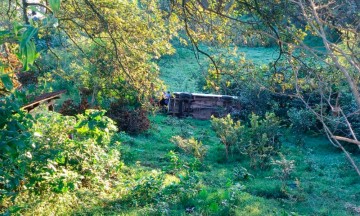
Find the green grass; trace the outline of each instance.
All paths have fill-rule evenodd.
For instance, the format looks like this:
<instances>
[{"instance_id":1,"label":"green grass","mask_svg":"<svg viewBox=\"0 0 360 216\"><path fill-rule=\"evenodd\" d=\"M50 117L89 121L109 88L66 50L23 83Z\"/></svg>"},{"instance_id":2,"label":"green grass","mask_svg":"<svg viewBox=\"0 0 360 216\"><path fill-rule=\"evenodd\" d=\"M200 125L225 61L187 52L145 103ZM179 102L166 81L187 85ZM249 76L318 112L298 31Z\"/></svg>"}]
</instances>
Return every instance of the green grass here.
<instances>
[{"instance_id":1,"label":"green grass","mask_svg":"<svg viewBox=\"0 0 360 216\"><path fill-rule=\"evenodd\" d=\"M120 132L118 138L121 142L121 159L125 164L120 171L124 179L116 185L111 185L111 190L99 190L81 189L75 193L60 194L50 197L46 194L31 204L26 204L23 213L30 215L50 215L55 213L61 215L221 215L358 215L357 209L360 205L360 183L359 178L341 151L333 147L324 137L305 135L303 145L296 145L295 137L284 128L281 151L286 159L295 161L295 170L289 179L283 182L276 177L273 166L266 170L250 168L249 158L245 155L233 154L226 160L225 149L211 127L211 122L187 118L183 119L157 114L150 117L152 123L150 130L134 137ZM201 92L203 79L208 60L203 56L197 61L190 50L179 47L177 54L160 60L161 76L171 91ZM207 153L201 164L197 164L193 157L183 151L169 140L176 135L188 138L194 137L202 141L207 149ZM237 52L242 52L257 65L269 63L277 57L276 50L268 48L242 48ZM171 161L171 157L178 160L177 166ZM360 162L359 155L354 155L355 159ZM241 171L247 170L247 174Z\"/></svg>"},{"instance_id":2,"label":"green grass","mask_svg":"<svg viewBox=\"0 0 360 216\"><path fill-rule=\"evenodd\" d=\"M178 48L175 54L171 56L167 56L162 58L159 63L160 69L160 76L167 86L169 91L176 92L176 91L191 92L203 92L203 85L205 82L204 77L206 77L209 60L206 56L200 55L198 60L194 55L193 51L187 48ZM256 65L263 65L275 60L278 56L277 50L273 48L265 48L261 47L253 48L242 47L237 50L237 54L244 54L246 59L253 62ZM217 50L213 50L206 47L202 47L200 48L211 54L227 53L227 51L223 49Z\"/></svg>"},{"instance_id":3,"label":"green grass","mask_svg":"<svg viewBox=\"0 0 360 216\"><path fill-rule=\"evenodd\" d=\"M355 207L360 207L360 180L342 152L331 145L325 137L305 136L303 146L295 145L295 139L291 133L286 133L283 138L283 146L281 150L288 160L294 160L296 169L290 179L282 183L275 175L272 169L264 170L252 169L249 165L249 159L243 155L235 155L226 161L224 148L212 129L209 121L202 121L191 119L177 119L161 116L152 117L153 126L151 131L145 135L138 136L127 151L134 152L132 156L132 163L136 162L149 169L165 169L169 164L165 159L167 153L171 150L179 153L180 157L185 161L188 156L175 147L169 140L173 135L180 135L201 137L202 142L207 146L208 151L203 163L205 168L196 172L200 177L200 181L203 189L200 195L193 200L198 214L211 215L211 211L203 212L202 209L211 209L215 210L220 202L202 202L198 200L206 200L213 196L217 196L233 190L234 185L241 185L241 193L237 195L230 213L236 215L357 215ZM209 60L202 56L197 60L191 50L184 48L178 48L176 54L162 59L160 63L161 76L170 91L203 92L202 88ZM244 54L247 60L251 60L256 66L267 64L276 59L278 54L274 48L239 48L237 52ZM245 168L253 176L247 180L234 177L234 169ZM185 209L178 205L176 213L183 214ZM210 53L219 53L205 47L201 48ZM308 43L315 44L312 40Z\"/></svg>"},{"instance_id":4,"label":"green grass","mask_svg":"<svg viewBox=\"0 0 360 216\"><path fill-rule=\"evenodd\" d=\"M210 122L191 119L180 119L158 115L152 117L152 128L148 133L134 137L132 141L128 141L123 144L127 147L126 154L131 151L132 159L126 161L129 167L139 166L146 170L166 170L171 163L165 158L169 151L175 151L183 161L190 157L170 142L170 138L175 135L192 136L201 138L208 151L203 163L203 167L195 172L199 177L199 181L202 189L187 205L195 207L197 213L211 214L217 210L227 195L226 194L231 192L236 185L241 185L241 192L236 197L230 212L236 215L285 215L295 212L301 215L351 215L355 212L348 206L359 206L360 190L359 178L340 151L334 148L324 137L306 137L304 146L297 146L292 143L290 138L282 140L284 144L281 150L287 159L295 160L296 169L292 177L286 182L286 188L282 187L281 181L274 177L272 168L265 170L253 169L249 167L249 159L245 156L233 155L226 163L224 150L211 127ZM238 167L245 167L253 177L246 180L234 177L234 170ZM186 205L178 203L170 208L176 209L176 214L184 214Z\"/></svg>"},{"instance_id":5,"label":"green grass","mask_svg":"<svg viewBox=\"0 0 360 216\"><path fill-rule=\"evenodd\" d=\"M107 188L81 188L77 191L60 194L44 194L34 200L24 196L18 199L32 200L32 203L23 203L21 213L27 215L50 215L55 213L59 215L186 215L258 215L356 215L356 210L360 205L360 183L359 178L341 151L334 148L324 137L304 136L303 146L295 145L294 139L288 131L283 131L281 152L285 155L286 159L295 161L295 170L288 180L282 181L277 178L272 166L265 170L251 168L249 159L246 155L230 154L228 162L225 158L225 150L211 127L211 121L197 120L189 118L181 119L174 117L158 114L150 117L152 124L151 129L145 133L135 136L119 133L118 138L121 142L121 159L125 164L119 171L123 179ZM199 138L207 149L207 154L201 163L196 162L193 156L185 152L170 141L171 137L176 135ZM179 166L174 166L170 156L177 158ZM238 171L246 169L247 173Z\"/></svg>"}]
</instances>

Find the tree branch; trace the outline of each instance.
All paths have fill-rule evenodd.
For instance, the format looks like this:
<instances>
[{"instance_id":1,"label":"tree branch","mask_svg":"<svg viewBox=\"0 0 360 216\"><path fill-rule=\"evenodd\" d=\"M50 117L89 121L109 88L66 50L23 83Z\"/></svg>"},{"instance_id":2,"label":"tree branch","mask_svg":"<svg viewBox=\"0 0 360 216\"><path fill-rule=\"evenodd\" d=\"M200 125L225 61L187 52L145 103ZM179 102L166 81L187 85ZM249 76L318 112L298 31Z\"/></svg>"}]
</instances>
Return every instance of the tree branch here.
<instances>
[{"instance_id":1,"label":"tree branch","mask_svg":"<svg viewBox=\"0 0 360 216\"><path fill-rule=\"evenodd\" d=\"M53 14L53 12L51 8L43 4L39 3L27 3L27 6L39 6L44 8L49 11L49 12Z\"/></svg>"},{"instance_id":2,"label":"tree branch","mask_svg":"<svg viewBox=\"0 0 360 216\"><path fill-rule=\"evenodd\" d=\"M360 146L360 141L354 140L355 139L350 139L345 137L339 136L331 136L332 138L340 141L344 141L350 143L355 144Z\"/></svg>"}]
</instances>

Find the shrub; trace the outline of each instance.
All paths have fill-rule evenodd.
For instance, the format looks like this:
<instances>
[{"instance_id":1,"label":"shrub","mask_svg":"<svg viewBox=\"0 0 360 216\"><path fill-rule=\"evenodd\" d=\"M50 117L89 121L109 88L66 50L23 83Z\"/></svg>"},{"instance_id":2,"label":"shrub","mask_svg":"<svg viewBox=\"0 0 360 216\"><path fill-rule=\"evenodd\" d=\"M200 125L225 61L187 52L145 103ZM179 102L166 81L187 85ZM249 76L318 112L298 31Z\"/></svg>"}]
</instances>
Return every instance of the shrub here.
<instances>
[{"instance_id":1,"label":"shrub","mask_svg":"<svg viewBox=\"0 0 360 216\"><path fill-rule=\"evenodd\" d=\"M183 167L184 163L179 157L178 154L173 151L169 151L166 155L166 158L170 163L167 168L167 170L174 174L175 173L179 171Z\"/></svg>"},{"instance_id":2,"label":"shrub","mask_svg":"<svg viewBox=\"0 0 360 216\"><path fill-rule=\"evenodd\" d=\"M250 178L254 178L254 176L250 173L249 173L247 169L241 166L237 166L239 167L235 167L233 170L234 179L237 180L249 180Z\"/></svg>"},{"instance_id":3,"label":"shrub","mask_svg":"<svg viewBox=\"0 0 360 216\"><path fill-rule=\"evenodd\" d=\"M182 137L178 136L173 136L170 141L176 145L187 153L192 155L197 158L201 160L203 159L206 153L207 149L203 146L202 142L197 140L193 137L192 137L189 139L183 139Z\"/></svg>"},{"instance_id":4,"label":"shrub","mask_svg":"<svg viewBox=\"0 0 360 216\"><path fill-rule=\"evenodd\" d=\"M64 101L59 111L61 114L69 116L75 116L75 115L80 113L79 105L75 104L76 103L72 100L71 99Z\"/></svg>"},{"instance_id":5,"label":"shrub","mask_svg":"<svg viewBox=\"0 0 360 216\"><path fill-rule=\"evenodd\" d=\"M240 104L241 108L241 112L240 112L235 116L236 118L246 122L248 121L248 117L253 113L254 113L260 116L264 116L266 112L272 108L273 107L272 102L273 102L271 93L262 89L257 86L253 86L246 84L244 84L244 86L238 88L233 94L238 96L238 103Z\"/></svg>"},{"instance_id":6,"label":"shrub","mask_svg":"<svg viewBox=\"0 0 360 216\"><path fill-rule=\"evenodd\" d=\"M313 129L316 123L316 118L314 114L309 110L292 108L290 109L289 109L287 113L289 117L289 119L291 123L291 128L297 133L303 133L310 130L311 129Z\"/></svg>"},{"instance_id":7,"label":"shrub","mask_svg":"<svg viewBox=\"0 0 360 216\"><path fill-rule=\"evenodd\" d=\"M266 168L272 155L274 155L279 150L280 146L279 138L280 136L279 129L280 131L280 120L276 117L274 113L266 113L264 119L259 119L261 118L253 113L250 117L250 122L249 126L241 126L239 121L235 122L231 119L230 115L224 118L218 118L212 117L212 125L215 131L220 138L222 143L225 145L226 154L228 155L229 148L233 147L237 147L238 152L248 155L251 161L251 166L255 167L259 164L261 168Z\"/></svg>"},{"instance_id":8,"label":"shrub","mask_svg":"<svg viewBox=\"0 0 360 216\"><path fill-rule=\"evenodd\" d=\"M240 121L234 122L230 115L225 116L227 117L221 118L217 118L213 116L211 118L211 123L213 128L224 145L225 146L226 156L228 159L229 150L237 144L244 128L245 127L240 125Z\"/></svg>"},{"instance_id":9,"label":"shrub","mask_svg":"<svg viewBox=\"0 0 360 216\"><path fill-rule=\"evenodd\" d=\"M283 182L287 181L290 177L293 172L294 172L295 168L294 160L287 160L284 155L280 153L280 155L279 153L280 159L278 160L272 160L271 164L275 167L273 169L275 177L279 179Z\"/></svg>"},{"instance_id":10,"label":"shrub","mask_svg":"<svg viewBox=\"0 0 360 216\"><path fill-rule=\"evenodd\" d=\"M264 119L260 119L260 117L254 114L251 115L250 120L250 127L245 129L242 137L239 143L239 147L240 151L245 152L250 158L252 167L257 167L258 165L262 168L266 168L270 160L271 156L277 153L280 147L280 143L279 139L280 135L280 120L276 117L274 113L266 113Z\"/></svg>"},{"instance_id":11,"label":"shrub","mask_svg":"<svg viewBox=\"0 0 360 216\"><path fill-rule=\"evenodd\" d=\"M187 172L191 172L203 168L203 165L201 161L197 158L190 158L179 157L181 156L177 153L173 151L169 151L168 155L167 153L166 155L166 159L169 163L169 164L165 169L167 172L173 174L178 173L183 171Z\"/></svg>"},{"instance_id":12,"label":"shrub","mask_svg":"<svg viewBox=\"0 0 360 216\"><path fill-rule=\"evenodd\" d=\"M148 175L143 177L136 181L134 186L131 191L127 199L131 199L133 205L138 206L142 206L148 203L152 203L156 201L156 198L160 196L161 191L163 188L164 181L164 177L165 177L163 173L158 173L154 171L155 172L152 172Z\"/></svg>"},{"instance_id":13,"label":"shrub","mask_svg":"<svg viewBox=\"0 0 360 216\"><path fill-rule=\"evenodd\" d=\"M281 182L281 193L282 193L287 196L288 200L296 202L305 200L305 194L300 181L298 178L292 179L291 177L295 170L295 161L293 160L288 160L284 155L280 153L280 155L279 153L280 159L272 161L274 176L276 178L280 180Z\"/></svg>"},{"instance_id":14,"label":"shrub","mask_svg":"<svg viewBox=\"0 0 360 216\"><path fill-rule=\"evenodd\" d=\"M108 110L107 115L108 116L115 121L120 131L124 131L131 134L136 134L140 133L149 129L150 125L150 121L148 118L146 109L140 108L133 109L125 107L120 102L118 103L113 103L110 105L110 109Z\"/></svg>"},{"instance_id":15,"label":"shrub","mask_svg":"<svg viewBox=\"0 0 360 216\"><path fill-rule=\"evenodd\" d=\"M88 110L82 115L77 115L78 119L68 116L63 116L60 114L46 111L35 116L31 124L22 127L22 134L28 134L27 138L22 141L22 148L7 149L6 147L0 156L0 166L2 171L0 181L1 199L6 201L10 197L14 198L21 194L27 193L41 195L52 193L64 193L68 191L74 191L80 188L91 188L95 191L106 189L118 178L120 173L118 171L121 167L120 154L116 147L120 143L112 141L112 137L117 129L112 120L104 116L104 111ZM31 196L22 196L27 203ZM3 128L0 132L2 135L7 128ZM9 200L6 205L12 205Z\"/></svg>"},{"instance_id":16,"label":"shrub","mask_svg":"<svg viewBox=\"0 0 360 216\"><path fill-rule=\"evenodd\" d=\"M78 122L75 126L76 133L79 140L87 140L90 138L97 141L96 143L104 146L109 144L113 135L114 135L117 130L113 120L106 116L105 116L105 111L93 110L86 110L84 115L77 115Z\"/></svg>"}]
</instances>

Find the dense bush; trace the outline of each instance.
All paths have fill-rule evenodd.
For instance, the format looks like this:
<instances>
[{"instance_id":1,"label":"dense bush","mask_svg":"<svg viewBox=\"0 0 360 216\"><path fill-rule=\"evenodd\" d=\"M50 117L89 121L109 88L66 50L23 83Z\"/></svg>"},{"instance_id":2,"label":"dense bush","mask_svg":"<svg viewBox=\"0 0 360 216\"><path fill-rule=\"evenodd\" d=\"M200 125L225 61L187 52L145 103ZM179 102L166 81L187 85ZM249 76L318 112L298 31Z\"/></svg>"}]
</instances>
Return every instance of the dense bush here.
<instances>
[{"instance_id":1,"label":"dense bush","mask_svg":"<svg viewBox=\"0 0 360 216\"><path fill-rule=\"evenodd\" d=\"M0 131L2 143L0 159L1 176L0 180L1 200L4 206L9 206L14 204L11 198L15 198L21 195L22 199L26 198L25 193L31 194L35 193L39 196L51 193L63 193L77 190L81 188L91 188L95 191L110 187L119 176L119 170L122 165L119 152L115 147L120 143L111 141L117 129L112 120L104 116L104 111L88 110L82 115L78 115L77 118L65 116L52 112L39 112L34 118L22 119L18 119L23 114L15 114L12 121L31 122L31 124L23 124L21 128L22 140L21 145L15 146L11 137L7 135L11 126L11 120Z\"/></svg>"},{"instance_id":2,"label":"dense bush","mask_svg":"<svg viewBox=\"0 0 360 216\"><path fill-rule=\"evenodd\" d=\"M290 108L292 109L289 109L287 113L288 113L289 119L291 123L291 128L297 133L303 133L307 132L312 129L314 129L316 122L316 117L310 110L302 109Z\"/></svg>"},{"instance_id":3,"label":"dense bush","mask_svg":"<svg viewBox=\"0 0 360 216\"><path fill-rule=\"evenodd\" d=\"M131 189L131 192L127 198L131 203L131 205L138 206L142 206L148 203L152 203L157 201L156 198L159 198L162 188L163 190L164 177L165 177L163 173L152 172L146 176L141 177L141 178L136 181L135 181L134 185Z\"/></svg>"},{"instance_id":4,"label":"dense bush","mask_svg":"<svg viewBox=\"0 0 360 216\"><path fill-rule=\"evenodd\" d=\"M116 122L118 127L120 131L124 131L131 134L135 134L140 133L147 130L150 126L150 122L147 115L148 114L146 110L141 108L129 108L125 106L121 103L111 103L109 111L108 109L107 116L108 116Z\"/></svg>"},{"instance_id":5,"label":"dense bush","mask_svg":"<svg viewBox=\"0 0 360 216\"><path fill-rule=\"evenodd\" d=\"M267 111L271 110L273 104L271 103L273 102L272 97L270 92L260 88L256 86L246 86L244 83L244 86L234 89L234 93L232 93L238 97L238 102L241 106L241 110L237 115L233 116L236 119L247 122L248 121L248 117L253 113L260 116L264 116Z\"/></svg>"},{"instance_id":6,"label":"dense bush","mask_svg":"<svg viewBox=\"0 0 360 216\"><path fill-rule=\"evenodd\" d=\"M69 99L69 100L64 101L59 111L61 114L70 116L74 116L78 114L83 113L85 110L90 108L90 104L88 103L86 99L82 98L80 103L78 104L75 103L74 100Z\"/></svg>"}]
</instances>

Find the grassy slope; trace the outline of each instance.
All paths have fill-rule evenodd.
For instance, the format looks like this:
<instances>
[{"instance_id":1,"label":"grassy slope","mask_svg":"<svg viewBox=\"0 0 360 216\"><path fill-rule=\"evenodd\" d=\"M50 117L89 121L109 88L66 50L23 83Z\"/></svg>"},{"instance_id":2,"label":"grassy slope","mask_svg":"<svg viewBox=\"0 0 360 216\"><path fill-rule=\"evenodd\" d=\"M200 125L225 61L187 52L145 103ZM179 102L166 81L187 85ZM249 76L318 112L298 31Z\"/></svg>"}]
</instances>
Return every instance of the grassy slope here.
<instances>
[{"instance_id":1,"label":"grassy slope","mask_svg":"<svg viewBox=\"0 0 360 216\"><path fill-rule=\"evenodd\" d=\"M125 145L128 149L126 155L131 152L131 156L125 160L129 166L141 166L150 170L154 169L163 170L170 164L164 159L170 150L177 152L183 157L188 157L173 144L169 141L172 136L176 135L193 136L201 139L208 149L208 153L204 161L205 170L197 171L200 176L203 187L207 194L217 194L228 190L230 185L240 184L245 186L238 205L234 207L237 215L278 215L282 212L295 212L302 215L351 215L351 205L358 206L360 195L360 184L356 175L340 151L333 148L326 139L319 137L312 137L306 138L304 146L297 146L288 140L284 140L282 151L287 159L295 160L296 169L294 174L286 184L285 191L281 189L282 183L276 178L272 169L267 170L251 169L249 165L249 160L244 156L240 157L234 156L226 163L224 159L224 150L211 128L210 122L191 119L180 119L158 115L152 118L152 128L147 134L139 135ZM254 177L249 180L243 180L236 178L234 170L240 167L246 168ZM186 209L179 209L173 214L183 214ZM210 206L201 206L194 206L198 209L210 208Z\"/></svg>"},{"instance_id":2,"label":"grassy slope","mask_svg":"<svg viewBox=\"0 0 360 216\"><path fill-rule=\"evenodd\" d=\"M164 159L169 151L178 151L182 157L187 157L169 141L172 136L177 135L194 136L200 138L209 150L204 162L206 169L199 172L203 186L205 191L219 192L228 190L229 186L239 183L245 186L244 193L240 198L240 203L236 208L236 215L277 215L283 212L295 212L302 215L351 215L356 214L352 207L360 205L360 186L359 179L354 172L342 153L330 145L326 139L321 137L306 137L304 146L296 146L288 139L284 139L282 151L286 158L295 161L296 169L292 177L286 183L286 187L282 190L282 182L276 178L272 169L264 171L251 169L247 158L240 158L236 156L226 163L224 159L224 149L212 129L209 121L201 121L190 119L178 119L159 115L152 117L152 129L146 134L135 137L130 144L125 144L128 153L132 152L125 161L131 166L140 164L147 169L163 169L169 165ZM207 67L199 66L191 50L180 48L176 55L161 60L161 76L171 91L186 91L190 92L201 91L201 87L197 85ZM245 52L246 58L250 59L256 64L265 64L277 57L274 49L258 48L242 48L239 52ZM239 180L234 175L234 170L240 167L246 168L254 177L249 180ZM206 64L206 59L201 56L200 61L202 65ZM184 214L184 209L180 209L177 213Z\"/></svg>"},{"instance_id":3,"label":"grassy slope","mask_svg":"<svg viewBox=\"0 0 360 216\"><path fill-rule=\"evenodd\" d=\"M203 92L202 87L198 83L202 81L206 75L208 60L205 56L200 56L199 61L195 58L193 51L186 48L178 48L176 54L161 59L159 63L160 67L160 76L164 81L170 91L199 92ZM271 48L260 48L239 48L237 52L240 53L245 54L245 58L253 62L258 65L267 64L271 61L277 58L278 54L275 49ZM209 51L209 53L214 52L215 54L215 51ZM207 48L201 48L205 50Z\"/></svg>"},{"instance_id":4,"label":"grassy slope","mask_svg":"<svg viewBox=\"0 0 360 216\"><path fill-rule=\"evenodd\" d=\"M122 140L122 158L132 179L141 179L153 172L165 172L168 179L177 180L181 177L179 173L168 171L172 164L169 160L167 155L172 151L176 152L180 160L186 161L192 158L170 142L172 136L194 137L201 140L207 148L207 153L202 167L194 172L199 178L200 191L189 199L171 204L150 202L147 206L128 207L123 195L128 193L120 184L119 191L114 191L100 199L93 199L92 194L86 196L82 195L81 202L88 203L94 203L88 207L84 206L80 211L75 210L74 214L119 215L139 215L160 214L159 208L163 205L167 215L187 215L186 209L194 207L193 215L230 215L260 215L355 215L354 207L360 206L360 184L359 179L341 152L330 145L324 137L306 137L302 146L295 145L294 138L285 132L282 140L283 145L281 151L287 159L295 161L295 172L286 182L282 182L276 177L273 166L267 170L252 169L249 165L249 159L243 155L234 155L226 162L225 157L225 151L215 133L211 128L211 122L192 119L180 119L158 114L150 117L152 122L150 131L137 136L123 135ZM198 67L188 50L183 50L183 54L166 60L167 64L161 68L163 78L170 86L170 90L180 90L181 85L187 91L186 85L193 87L197 80L193 81L190 79L181 84L179 80L173 74L180 73L186 78ZM240 193L233 197L234 201L230 206L231 211L223 212L217 210L227 205L228 197L238 185ZM260 48L251 52L254 59L260 63L265 61ZM238 171L244 167L252 177L248 179L241 178Z\"/></svg>"}]
</instances>

